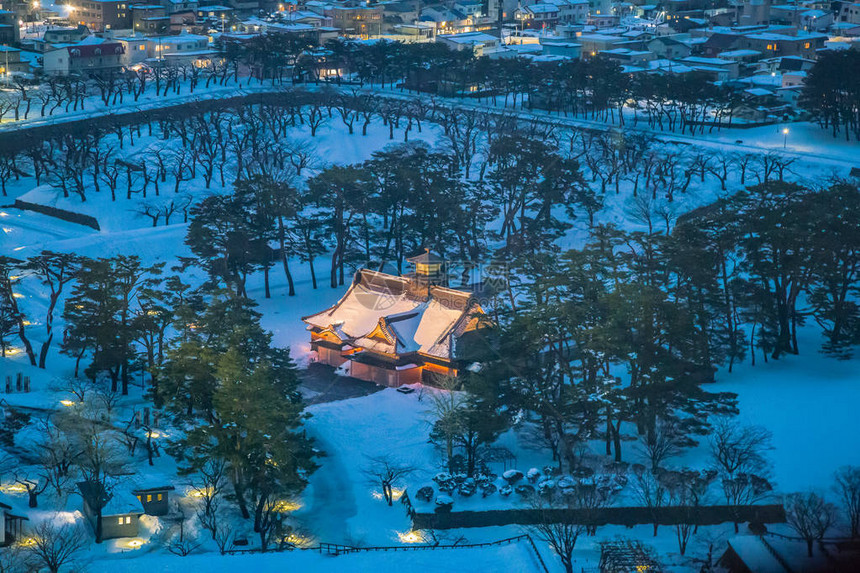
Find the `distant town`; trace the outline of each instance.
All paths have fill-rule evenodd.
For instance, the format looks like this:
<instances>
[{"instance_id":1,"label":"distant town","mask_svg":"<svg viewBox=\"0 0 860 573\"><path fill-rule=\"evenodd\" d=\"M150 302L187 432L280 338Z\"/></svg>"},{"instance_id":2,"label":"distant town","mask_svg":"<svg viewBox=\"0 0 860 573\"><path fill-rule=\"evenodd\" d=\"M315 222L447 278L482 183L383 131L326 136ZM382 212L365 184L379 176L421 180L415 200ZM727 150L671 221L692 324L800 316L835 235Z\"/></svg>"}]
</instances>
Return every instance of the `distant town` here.
<instances>
[{"instance_id":1,"label":"distant town","mask_svg":"<svg viewBox=\"0 0 860 573\"><path fill-rule=\"evenodd\" d=\"M261 35L276 35L306 47L305 52L322 67L322 78L341 73L344 62L324 46L334 39L347 38L363 41L388 40L410 43L438 43L457 51L465 51L494 60L521 58L536 63L599 58L618 63L624 73L675 76L696 73L736 94L735 119L764 122L796 116L799 97L815 61L823 53L860 47L860 2L800 2L779 4L764 0L729 1L691 0L651 3L574 0L516 1L510 0L426 2L418 0L371 2L348 0L340 2L309 1L302 3L240 1L221 3L169 0L136 3L104 0L71 0L63 5L35 2L4 2L0 18L0 39L4 46L0 66L7 81L14 74L68 75L80 72L103 73L149 65L208 67L224 59L226 45L242 45Z\"/></svg>"}]
</instances>

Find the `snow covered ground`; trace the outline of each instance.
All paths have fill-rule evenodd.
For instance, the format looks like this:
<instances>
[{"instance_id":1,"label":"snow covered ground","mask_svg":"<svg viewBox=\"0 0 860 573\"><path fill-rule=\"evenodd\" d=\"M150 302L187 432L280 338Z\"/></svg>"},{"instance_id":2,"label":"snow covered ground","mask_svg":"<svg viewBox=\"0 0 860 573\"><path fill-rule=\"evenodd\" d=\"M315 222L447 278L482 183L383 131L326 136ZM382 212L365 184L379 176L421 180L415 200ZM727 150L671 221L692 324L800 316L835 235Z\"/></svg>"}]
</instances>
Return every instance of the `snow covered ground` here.
<instances>
[{"instance_id":1,"label":"snow covered ground","mask_svg":"<svg viewBox=\"0 0 860 573\"><path fill-rule=\"evenodd\" d=\"M211 573L222 573L253 570L257 573L280 573L287 570L320 573L339 573L344 571L367 573L402 573L406 571L418 571L432 573L475 570L476 565L486 571L504 571L514 573L538 571L540 566L531 548L524 541L509 545L470 549L448 549L359 553L335 556L309 551L295 551L287 553L223 556L191 556L183 558L168 555L150 556L146 559L101 560L92 562L87 569L92 573L114 573L119 566L125 573L180 573L199 570ZM125 557L135 557L132 552Z\"/></svg>"},{"instance_id":2,"label":"snow covered ground","mask_svg":"<svg viewBox=\"0 0 860 573\"><path fill-rule=\"evenodd\" d=\"M389 508L363 471L371 457L389 453L418 468L409 485L427 483L440 468L438 454L429 442L428 396L420 391L407 395L387 389L369 396L311 406L307 428L325 454L293 517L317 541L349 544L396 545L411 526L400 503ZM860 462L856 438L860 426L855 411L860 399L858 360L839 362L817 354L812 328L800 332L804 356L737 366L733 373L720 372L714 389L738 392L742 419L768 427L774 434L774 480L779 490L826 489L837 466ZM172 262L190 254L184 243L186 225L180 222L154 228L125 199L112 204L108 193L90 193L87 202L61 198L45 187L33 190L32 179L10 185L8 203L19 197L98 217L102 232L34 213L0 208L0 254L23 258L47 249L95 257L136 253L145 263ZM408 567L424 571L450 571L479 561L487 570L530 571L535 567L523 545L449 552L440 566L437 552L393 553L331 557L306 552L261 556L176 558L150 546L132 552L115 542L89 566L94 573L116 569L120 556L122 571L158 570L168 572L198 566L216 571L255 568L262 572L290 566L309 570L392 571ZM287 297L283 274L272 270L272 299L263 298L263 276L253 276L248 287L263 314L263 326L271 330L277 345L289 346L300 363L308 357L310 339L299 317L326 308L341 296L343 289L330 289L324 277L318 289L312 291L307 266L293 260L298 296ZM47 372L28 366L22 352L0 361L0 375L22 372L33 377L33 393L2 396L11 405L61 410L60 401L69 397L57 389L61 378L71 372L73 361L58 354L56 341ZM316 146L325 163L354 163L389 143L387 127L374 123L368 136L348 136L335 118L312 139L306 130L298 129L290 136ZM794 124L790 137L799 139L788 146L804 155L795 168L809 182L822 181L835 169L844 174L857 155L816 128L808 133ZM596 567L597 541L618 535L641 538L665 554L676 550L671 534L651 539L649 526L631 529L604 527L597 538L583 538L577 551L577 567ZM43 288L25 278L17 289L23 311L34 318L30 335L35 346L45 334L39 323L47 301ZM517 453L519 470L546 465L547 455L514 431L503 435L501 443ZM629 192L610 193L599 220L630 228L642 228L631 216ZM721 192L712 180L705 186L694 185L674 202L678 213L714 200ZM448 540L461 535L472 542L493 540L523 533L518 526L444 532ZM176 471L166 455L152 469L140 464L141 479L169 479ZM744 142L758 137L772 147L781 144L782 133L771 127L743 131ZM695 540L695 553L706 551L708 538L728 535L727 528L706 528ZM732 148L736 132L722 132L710 138L713 146ZM584 221L578 221L564 246L579 246L585 235ZM439 129L427 125L424 134L410 133L410 139L422 138L434 145L439 139ZM186 186L197 197L223 189L204 190L199 181ZM686 455L679 463L701 464L703 450ZM133 149L136 153L159 142L144 136ZM128 408L141 399L137 387L123 405ZM317 275L325 277L328 259L317 260ZM17 502L26 501L20 492L8 492ZM70 512L78 507L76 498L66 505ZM481 503L477 499L456 502L463 505ZM739 182L731 180L729 190L739 188ZM547 562L555 562L546 550ZM148 559L132 559L146 553Z\"/></svg>"}]
</instances>

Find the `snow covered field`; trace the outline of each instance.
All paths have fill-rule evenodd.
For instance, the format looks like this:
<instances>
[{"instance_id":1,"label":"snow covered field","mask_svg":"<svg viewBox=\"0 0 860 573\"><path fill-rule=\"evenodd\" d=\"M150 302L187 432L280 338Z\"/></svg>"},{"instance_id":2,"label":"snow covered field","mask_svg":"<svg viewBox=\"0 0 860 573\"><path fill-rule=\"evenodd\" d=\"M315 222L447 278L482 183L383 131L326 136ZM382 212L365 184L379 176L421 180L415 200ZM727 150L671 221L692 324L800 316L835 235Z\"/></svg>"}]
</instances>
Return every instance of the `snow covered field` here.
<instances>
[{"instance_id":1,"label":"snow covered field","mask_svg":"<svg viewBox=\"0 0 860 573\"><path fill-rule=\"evenodd\" d=\"M439 456L429 442L428 396L420 391L406 396L389 389L365 397L311 406L307 429L325 455L292 517L317 541L358 545L394 545L411 525L401 504L388 507L362 471L370 457L389 453L418 468L409 485L427 483L439 470ZM736 366L734 373L719 372L714 389L739 393L741 419L768 427L774 433L774 480L779 491L826 490L837 466L860 463L856 437L860 426L855 410L860 402L858 359L840 362L817 354L818 341L810 328L800 332L806 356ZM179 218L156 228L138 214L134 201L111 202L107 192L89 194L87 203L61 197L47 186L34 189L30 178L10 185L8 203L19 198L98 217L101 232L36 213L0 208L0 254L22 259L46 249L95 257L128 254L138 255L145 263L166 262L168 267L190 253L184 242L187 226ZM532 553L522 544L484 549L451 551L441 563L436 552L364 554L334 557L305 552L264 556L238 556L213 559L197 556L180 559L149 548L111 555L123 559L121 564L100 554L89 567L95 573L117 570L174 572L191 567L230 571L253 568L263 572L292 568L317 571L400 571L406 568L424 571L451 571L479 562L486 570L535 571ZM283 275L272 271L272 298L264 299L262 274L251 278L248 289L263 314L262 325L273 333L275 344L291 348L293 357L305 363L309 352L309 337L299 317L328 307L342 295L342 289L330 289L324 279L314 292L306 265L293 261L298 296L287 297ZM335 118L312 139L306 129L296 128L290 137L314 146L327 165L360 162L389 143L387 127L374 122L367 137L349 135ZM857 149L838 142L821 146L830 137L820 131L794 125L789 148L802 157L793 168L807 182L823 181L835 171L845 175ZM45 372L29 366L22 352L0 361L0 375L22 372L33 377L33 393L2 396L9 405L54 409L69 395L56 389L60 379L70 373L74 362L58 353L56 340ZM631 529L604 527L597 538L583 538L577 550L578 567L596 566L597 541L619 535L639 537L666 553L677 549L671 535L651 539L649 527ZM625 228L643 228L631 213L630 193L610 194L598 222L613 222ZM720 133L712 138L713 144L731 149L734 139L758 140L767 147L779 147L783 134L772 127ZM518 455L518 468L524 472L548 457L512 430L499 441ZM703 187L695 183L673 203L678 214L709 202L723 193L711 180ZM37 318L44 315L47 294L35 283L24 278L20 287L22 310ZM447 538L462 535L472 542L494 540L522 533L517 527L445 532ZM141 466L142 478L170 479L176 468L165 455L154 469ZM438 127L425 124L424 134L410 133L410 140L423 139L433 146L441 140ZM582 245L586 229L582 219L563 242L566 247ZM207 192L198 180L184 185L196 198L225 191L216 185ZM729 528L708 528L693 550L698 554L707 549L701 540L727 534ZM133 149L133 154L162 144L153 138L143 137ZM35 320L30 330L34 346L42 342L43 331ZM694 464L705 452L693 451L677 462ZM137 387L122 405L128 408L141 398ZM324 276L329 261L323 256L317 262L318 276ZM19 503L27 499L19 492L6 492ZM66 507L76 509L79 500L71 499ZM543 557L556 566L547 550ZM733 179L728 190L741 186Z\"/></svg>"},{"instance_id":2,"label":"snow covered field","mask_svg":"<svg viewBox=\"0 0 860 573\"><path fill-rule=\"evenodd\" d=\"M128 573L182 573L188 571L204 570L210 573L223 573L252 570L258 573L279 573L286 570L322 573L339 573L345 571L376 573L402 573L407 570L433 573L474 570L478 563L482 570L521 573L539 570L539 564L533 552L525 542L503 546L471 549L402 551L359 553L335 556L322 554L312 551L296 551L284 554L223 556L215 559L209 556L191 556L184 558L173 556L149 556L145 559L134 559L134 554L127 554L128 559L95 561L87 569L93 573L113 573L119 568Z\"/></svg>"}]
</instances>

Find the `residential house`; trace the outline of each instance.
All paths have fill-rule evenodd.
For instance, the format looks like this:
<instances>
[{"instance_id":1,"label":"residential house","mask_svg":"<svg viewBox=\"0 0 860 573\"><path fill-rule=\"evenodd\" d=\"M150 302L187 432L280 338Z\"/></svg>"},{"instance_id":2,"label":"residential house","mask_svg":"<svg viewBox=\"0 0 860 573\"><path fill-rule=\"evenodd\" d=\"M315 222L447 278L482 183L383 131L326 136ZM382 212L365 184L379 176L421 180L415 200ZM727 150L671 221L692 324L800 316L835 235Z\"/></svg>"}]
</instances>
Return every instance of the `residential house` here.
<instances>
[{"instance_id":1,"label":"residential house","mask_svg":"<svg viewBox=\"0 0 860 573\"><path fill-rule=\"evenodd\" d=\"M31 71L31 67L30 62L21 58L21 50L8 46L0 46L0 74L27 73Z\"/></svg>"},{"instance_id":2,"label":"residential house","mask_svg":"<svg viewBox=\"0 0 860 573\"><path fill-rule=\"evenodd\" d=\"M130 7L132 14L132 28L137 33L153 35L166 33L170 27L170 18L167 13L167 9L165 6L149 4L135 4Z\"/></svg>"},{"instance_id":3,"label":"residential house","mask_svg":"<svg viewBox=\"0 0 860 573\"><path fill-rule=\"evenodd\" d=\"M553 4L558 7L558 22L564 24L585 23L587 19L589 11L589 5L587 0L544 0L545 3Z\"/></svg>"},{"instance_id":4,"label":"residential house","mask_svg":"<svg viewBox=\"0 0 860 573\"><path fill-rule=\"evenodd\" d=\"M195 0L162 0L162 2L165 7L168 14L191 12L197 13L198 7L198 2Z\"/></svg>"},{"instance_id":5,"label":"residential house","mask_svg":"<svg viewBox=\"0 0 860 573\"><path fill-rule=\"evenodd\" d=\"M739 65L737 61L733 60L720 58L692 57L681 58L680 61L697 71L702 71L707 72L714 76L714 79L718 81L724 81L737 78L739 74Z\"/></svg>"},{"instance_id":6,"label":"residential house","mask_svg":"<svg viewBox=\"0 0 860 573\"><path fill-rule=\"evenodd\" d=\"M771 0L744 0L739 18L739 22L741 26L761 25L765 25L770 22Z\"/></svg>"},{"instance_id":7,"label":"residential house","mask_svg":"<svg viewBox=\"0 0 860 573\"><path fill-rule=\"evenodd\" d=\"M559 19L559 8L555 4L545 3L539 3L528 6L518 8L514 13L514 17L520 24L521 28L537 29L554 28Z\"/></svg>"},{"instance_id":8,"label":"residential house","mask_svg":"<svg viewBox=\"0 0 860 573\"><path fill-rule=\"evenodd\" d=\"M652 39L646 43L647 48L659 58L675 59L690 56L692 51L689 45L677 39L671 36L660 36Z\"/></svg>"},{"instance_id":9,"label":"residential house","mask_svg":"<svg viewBox=\"0 0 860 573\"><path fill-rule=\"evenodd\" d=\"M606 13L591 13L586 20L586 24L589 26L593 26L599 30L610 28L614 28L618 26L620 22L620 18L619 16Z\"/></svg>"},{"instance_id":10,"label":"residential house","mask_svg":"<svg viewBox=\"0 0 860 573\"><path fill-rule=\"evenodd\" d=\"M90 35L90 29L85 25L79 25L71 27L60 27L50 28L45 31L42 37L37 43L37 48L39 43L43 44L75 43L79 42Z\"/></svg>"},{"instance_id":11,"label":"residential house","mask_svg":"<svg viewBox=\"0 0 860 573\"><path fill-rule=\"evenodd\" d=\"M542 50L542 54L553 56L559 56L571 59L578 59L581 57L582 45L578 43L564 40L546 39L542 39L540 43Z\"/></svg>"},{"instance_id":12,"label":"residential house","mask_svg":"<svg viewBox=\"0 0 860 573\"><path fill-rule=\"evenodd\" d=\"M124 65L125 53L125 46L118 41L91 36L75 44L59 44L45 52L43 58L43 69L46 74L57 75L67 75L71 73L83 73L115 69L119 69Z\"/></svg>"},{"instance_id":13,"label":"residential house","mask_svg":"<svg viewBox=\"0 0 860 573\"><path fill-rule=\"evenodd\" d=\"M629 66L640 67L647 66L648 62L656 58L655 54L649 51L634 50L622 48L616 48L600 52L601 57L615 61L624 66Z\"/></svg>"},{"instance_id":14,"label":"residential house","mask_svg":"<svg viewBox=\"0 0 860 573\"><path fill-rule=\"evenodd\" d=\"M335 6L331 8L332 26L340 30L345 33L364 36L381 34L383 30L383 6Z\"/></svg>"},{"instance_id":15,"label":"residential house","mask_svg":"<svg viewBox=\"0 0 860 573\"><path fill-rule=\"evenodd\" d=\"M211 6L198 6L197 13L198 18L203 19L207 19L211 22L224 22L228 21L232 18L234 11L232 7L220 5L213 5Z\"/></svg>"},{"instance_id":16,"label":"residential house","mask_svg":"<svg viewBox=\"0 0 860 573\"><path fill-rule=\"evenodd\" d=\"M737 45L737 49L749 49L763 52L767 57L784 56L799 56L805 58L815 58L817 51L823 47L828 37L824 34L812 33L799 33L795 35L788 35L773 33L761 33L742 36Z\"/></svg>"},{"instance_id":17,"label":"residential house","mask_svg":"<svg viewBox=\"0 0 860 573\"><path fill-rule=\"evenodd\" d=\"M20 40L20 30L18 18L14 11L6 10L0 10L0 44L17 44Z\"/></svg>"},{"instance_id":18,"label":"residential house","mask_svg":"<svg viewBox=\"0 0 860 573\"><path fill-rule=\"evenodd\" d=\"M838 15L838 21L840 22L860 25L860 2L843 2Z\"/></svg>"},{"instance_id":19,"label":"residential house","mask_svg":"<svg viewBox=\"0 0 860 573\"><path fill-rule=\"evenodd\" d=\"M440 34L436 36L436 41L444 44L455 51L472 50L476 56L480 56L499 48L500 42L500 38L481 32L467 32L469 33L451 34Z\"/></svg>"},{"instance_id":20,"label":"residential house","mask_svg":"<svg viewBox=\"0 0 860 573\"><path fill-rule=\"evenodd\" d=\"M208 36L189 34L181 34L174 36L164 36L147 39L147 50L149 57L159 59L171 64L182 65L192 64L199 66L205 66L213 57L217 57L218 52L210 47Z\"/></svg>"},{"instance_id":21,"label":"residential house","mask_svg":"<svg viewBox=\"0 0 860 573\"><path fill-rule=\"evenodd\" d=\"M581 33L575 36L575 41L582 45L582 57L593 57L602 52L613 49L626 47L629 45L627 39L620 36L608 34L591 34Z\"/></svg>"}]
</instances>

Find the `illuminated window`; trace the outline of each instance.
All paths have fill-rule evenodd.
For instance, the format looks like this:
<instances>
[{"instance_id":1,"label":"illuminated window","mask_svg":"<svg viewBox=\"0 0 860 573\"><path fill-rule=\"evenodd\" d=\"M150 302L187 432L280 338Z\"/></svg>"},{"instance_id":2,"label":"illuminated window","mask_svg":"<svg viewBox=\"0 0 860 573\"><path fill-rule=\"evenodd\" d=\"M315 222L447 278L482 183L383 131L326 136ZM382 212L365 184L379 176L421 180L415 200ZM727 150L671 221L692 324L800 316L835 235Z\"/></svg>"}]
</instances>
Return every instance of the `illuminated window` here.
<instances>
[{"instance_id":1,"label":"illuminated window","mask_svg":"<svg viewBox=\"0 0 860 573\"><path fill-rule=\"evenodd\" d=\"M123 524L123 518L121 515L118 519L118 524L121 525Z\"/></svg>"},{"instance_id":2,"label":"illuminated window","mask_svg":"<svg viewBox=\"0 0 860 573\"><path fill-rule=\"evenodd\" d=\"M160 493L158 494L157 495L157 499L158 501L162 501L162 494Z\"/></svg>"},{"instance_id":3,"label":"illuminated window","mask_svg":"<svg viewBox=\"0 0 860 573\"><path fill-rule=\"evenodd\" d=\"M147 496L147 502L151 502L152 500L152 495L150 494L148 495Z\"/></svg>"},{"instance_id":4,"label":"illuminated window","mask_svg":"<svg viewBox=\"0 0 860 573\"><path fill-rule=\"evenodd\" d=\"M125 519L125 524L130 524L131 522L131 518L130 516L126 516Z\"/></svg>"},{"instance_id":5,"label":"illuminated window","mask_svg":"<svg viewBox=\"0 0 860 573\"><path fill-rule=\"evenodd\" d=\"M811 43L807 42L804 45L805 50L810 48L810 44Z\"/></svg>"}]
</instances>

